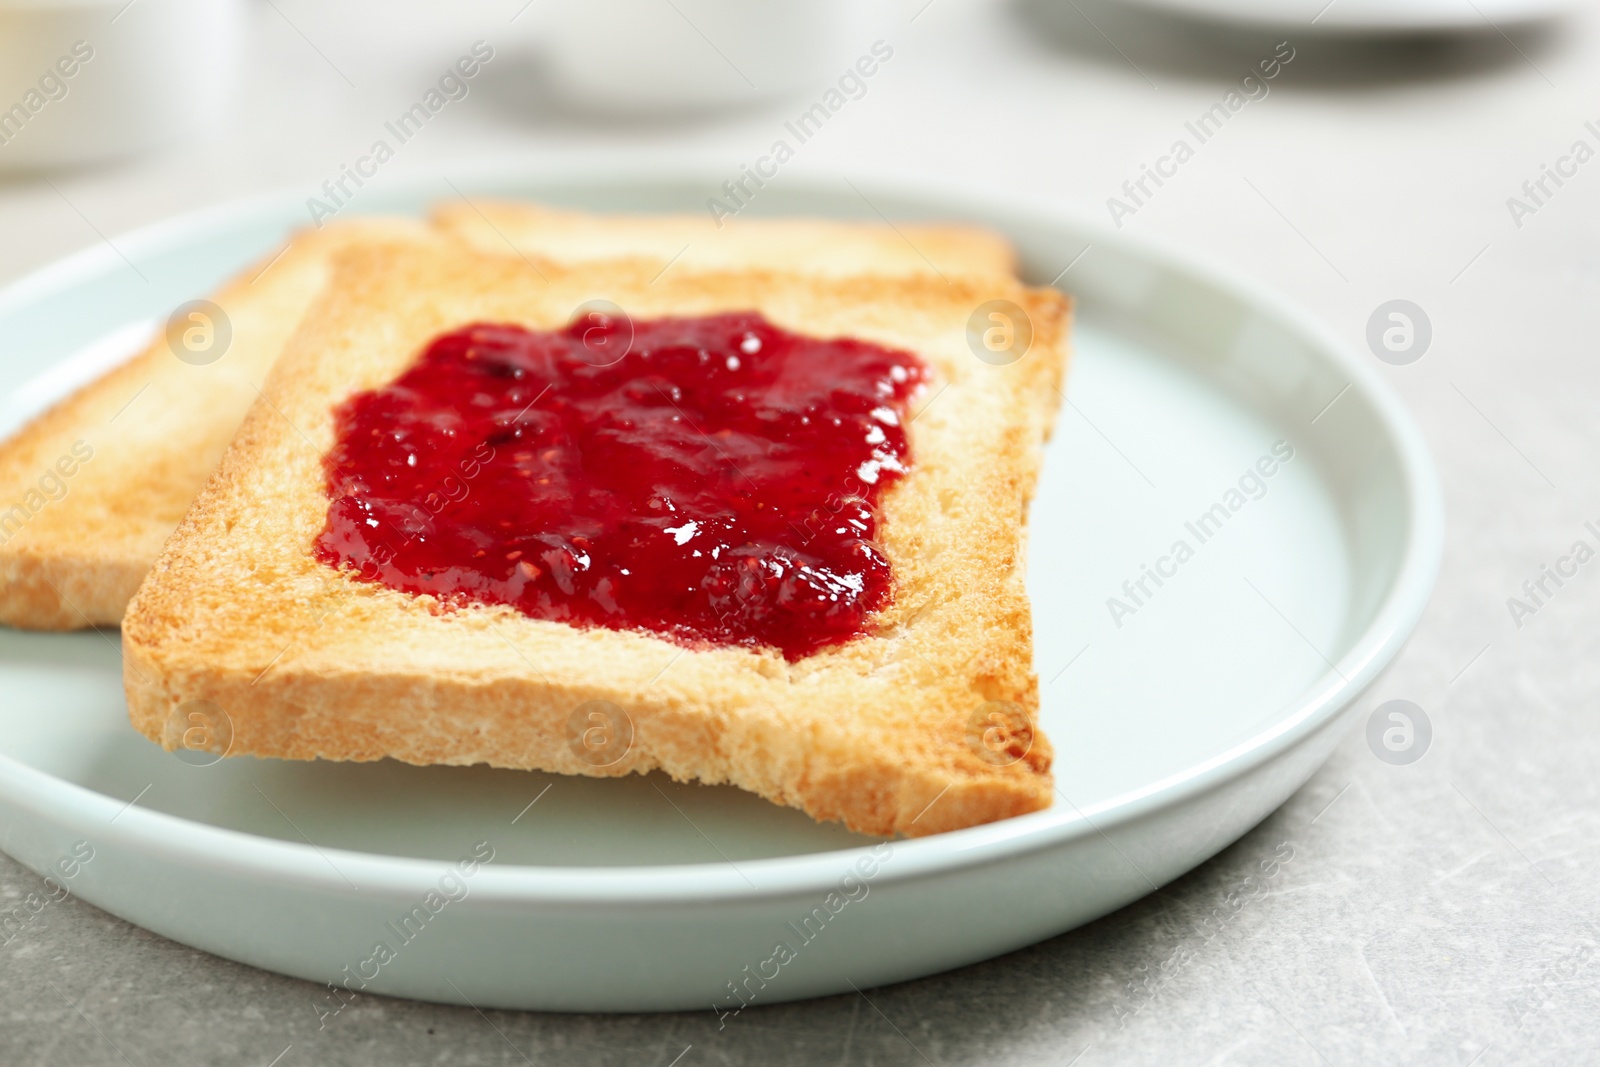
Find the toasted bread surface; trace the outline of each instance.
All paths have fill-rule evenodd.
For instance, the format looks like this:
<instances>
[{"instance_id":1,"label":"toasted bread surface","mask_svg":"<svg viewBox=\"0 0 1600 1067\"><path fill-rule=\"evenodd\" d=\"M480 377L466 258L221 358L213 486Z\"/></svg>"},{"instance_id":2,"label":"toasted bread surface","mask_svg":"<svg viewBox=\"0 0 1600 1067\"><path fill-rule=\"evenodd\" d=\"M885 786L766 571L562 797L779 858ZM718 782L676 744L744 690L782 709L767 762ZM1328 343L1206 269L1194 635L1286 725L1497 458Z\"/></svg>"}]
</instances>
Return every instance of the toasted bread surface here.
<instances>
[{"instance_id":1,"label":"toasted bread surface","mask_svg":"<svg viewBox=\"0 0 1600 1067\"><path fill-rule=\"evenodd\" d=\"M288 246L254 265L214 297L230 320L234 339L216 362L194 367L177 358L166 336L137 358L71 395L0 446L0 623L37 630L117 624L143 576L226 447L272 363L325 279L329 255L361 241L409 238L426 232L419 222L374 219L337 223L299 234ZM546 258L570 264L629 257L653 262L651 272L688 267L789 269L824 275L1009 275L1015 257L1001 237L972 227L883 225L814 220L736 220L720 230L708 216L597 216L521 203L481 202L444 205L435 212L439 229L486 252L524 254L535 271Z\"/></svg>"},{"instance_id":2,"label":"toasted bread surface","mask_svg":"<svg viewBox=\"0 0 1600 1067\"><path fill-rule=\"evenodd\" d=\"M1007 277L1016 273L1015 253L1007 239L976 225L854 222L833 219L740 217L717 220L712 215L596 215L528 203L479 200L441 204L432 214L436 226L482 251L497 255L514 252L570 264L637 257L692 271L738 270L753 267L827 277L861 276Z\"/></svg>"},{"instance_id":3,"label":"toasted bread surface","mask_svg":"<svg viewBox=\"0 0 1600 1067\"><path fill-rule=\"evenodd\" d=\"M326 277L333 252L359 242L427 234L424 224L397 220L334 223L297 234L287 246L249 268L213 297L227 321L182 320L174 342L164 332L146 351L63 400L0 445L0 623L40 630L117 624L140 581L221 456L283 346ZM192 349L184 347L183 330L202 330L190 338ZM174 354L181 348L193 363Z\"/></svg>"},{"instance_id":4,"label":"toasted bread surface","mask_svg":"<svg viewBox=\"0 0 1600 1067\"><path fill-rule=\"evenodd\" d=\"M203 700L226 716L229 752L291 758L474 764L607 776L661 769L678 779L729 783L869 834L926 834L1038 810L1051 802L1050 745L1036 730L1000 758L980 741L996 706L1034 717L1039 703L1023 577L1022 529L1065 364L1067 301L1054 291L1029 290L1012 280L828 279L768 273L700 274L632 262L565 268L441 247L352 248L290 345L228 452L135 597L124 623L125 677L133 725L171 749L181 744L188 710ZM529 618L506 606L448 605L357 580L316 561L310 551L328 512L322 456L335 439L333 408L353 393L393 381L434 336L469 322L494 320L542 330L562 326L580 304L602 297L638 318L756 309L784 328L821 337L851 336L917 352L936 373L909 427L914 467L882 499L879 539L893 567L893 599L870 634L790 663L775 651L683 646L646 633L571 626ZM990 299L1010 300L1027 312L1035 337L1025 357L1004 367L980 361L968 346L968 318ZM589 701L607 701L631 727L632 743L615 762L596 767L573 742L572 714Z\"/></svg>"}]
</instances>

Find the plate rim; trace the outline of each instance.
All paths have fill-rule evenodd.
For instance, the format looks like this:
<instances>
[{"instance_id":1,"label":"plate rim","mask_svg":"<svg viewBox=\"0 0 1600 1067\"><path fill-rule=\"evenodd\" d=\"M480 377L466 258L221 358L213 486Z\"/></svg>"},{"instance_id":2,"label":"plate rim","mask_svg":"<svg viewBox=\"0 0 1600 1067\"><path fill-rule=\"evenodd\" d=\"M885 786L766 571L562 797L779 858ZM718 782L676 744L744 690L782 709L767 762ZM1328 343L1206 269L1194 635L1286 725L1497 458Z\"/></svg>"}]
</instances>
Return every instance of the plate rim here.
<instances>
[{"instance_id":1,"label":"plate rim","mask_svg":"<svg viewBox=\"0 0 1600 1067\"><path fill-rule=\"evenodd\" d=\"M804 166L785 171L794 184L820 189L845 183L953 205L1005 203L1018 213L1061 220L1096 246L1116 246L1163 269L1203 279L1273 316L1349 377L1395 442L1408 520L1400 565L1376 613L1338 662L1263 720L1267 724L1203 761L1083 809L1074 804L929 837L888 841L894 859L875 878L886 883L957 871L1061 846L1156 814L1249 774L1319 732L1357 699L1399 653L1428 603L1442 557L1445 512L1435 466L1420 429L1388 384L1332 327L1263 281L1163 238L1118 231L1080 207L967 179L932 178L890 168ZM346 874L368 890L411 893L434 882L446 861L302 844L225 828L128 803L54 776L0 751L0 799L97 839L182 864L334 894L352 893ZM597 866L485 865L474 878L474 894L489 902L563 904L760 900L826 891L878 844L786 856L686 864ZM467 167L421 168L398 175L382 189L387 198L460 182L470 188L520 182L570 183L586 179L608 186L699 182L716 189L721 174L703 155L587 152L557 159L481 161ZM262 215L285 216L316 189L296 186L170 216L57 260L0 289L0 315L39 299L122 259L182 246L214 224Z\"/></svg>"}]
</instances>

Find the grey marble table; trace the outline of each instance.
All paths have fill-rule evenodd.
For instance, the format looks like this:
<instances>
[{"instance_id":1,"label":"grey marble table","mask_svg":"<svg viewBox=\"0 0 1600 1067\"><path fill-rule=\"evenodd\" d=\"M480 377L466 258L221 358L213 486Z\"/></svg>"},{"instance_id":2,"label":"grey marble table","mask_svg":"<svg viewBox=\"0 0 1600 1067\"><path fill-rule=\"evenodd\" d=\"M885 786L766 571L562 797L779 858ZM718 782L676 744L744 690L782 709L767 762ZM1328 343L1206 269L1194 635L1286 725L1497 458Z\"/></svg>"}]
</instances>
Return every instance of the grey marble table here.
<instances>
[{"instance_id":1,"label":"grey marble table","mask_svg":"<svg viewBox=\"0 0 1600 1067\"><path fill-rule=\"evenodd\" d=\"M1423 425L1439 463L1450 519L1440 586L1413 641L1360 710L1400 697L1424 707L1435 729L1426 757L1405 767L1379 761L1356 730L1305 788L1234 847L1151 897L1087 927L985 964L865 994L750 1010L720 1029L713 1015L566 1016L468 1010L363 998L319 1032L318 987L210 957L134 928L74 899L48 906L0 949L0 1062L7 1064L614 1064L647 1067L707 1064L1503 1064L1600 1062L1600 564L1587 564L1529 614L1509 609L1524 587L1600 520L1600 162L1588 162L1533 203L1523 189L1600 126L1600 20L1592 10L1539 30L1353 46L1304 34L1225 33L1063 0L883 0L868 10L896 54L862 99L805 147L817 164L882 164L1010 186L1099 210L1282 39L1295 59L1123 225L1188 244L1277 284L1361 346L1372 310L1391 298L1415 301L1432 321L1433 343L1418 363L1381 369ZM231 127L114 168L0 183L0 277L14 278L67 252L173 213L292 183L318 184L365 142L372 123L415 88L364 78L356 89L329 62L340 51L304 2L258 6L246 89ZM664 124L590 120L542 100L535 66L507 47L505 63L391 165L394 172L469 159L671 144L737 165L766 148L787 104ZM1266 894L1237 905L1246 872L1293 850ZM34 875L0 857L0 904L42 889Z\"/></svg>"}]
</instances>

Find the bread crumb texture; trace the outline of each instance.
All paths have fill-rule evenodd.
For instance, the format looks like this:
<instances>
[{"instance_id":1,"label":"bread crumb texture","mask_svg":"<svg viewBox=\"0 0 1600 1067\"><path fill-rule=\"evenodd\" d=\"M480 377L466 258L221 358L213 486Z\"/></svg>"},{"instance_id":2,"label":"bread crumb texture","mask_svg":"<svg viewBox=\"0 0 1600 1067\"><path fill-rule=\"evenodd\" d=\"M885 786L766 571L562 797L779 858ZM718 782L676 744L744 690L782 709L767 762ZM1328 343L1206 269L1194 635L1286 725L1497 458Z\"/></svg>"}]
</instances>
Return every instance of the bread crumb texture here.
<instances>
[{"instance_id":1,"label":"bread crumb texture","mask_svg":"<svg viewBox=\"0 0 1600 1067\"><path fill-rule=\"evenodd\" d=\"M1023 585L1022 529L1065 368L1068 307L1065 297L1002 277L859 277L846 279L747 270L724 274L639 260L562 265L531 256L489 255L445 240L359 243L335 255L332 279L291 340L228 451L136 594L123 625L125 679L133 725L171 749L181 744L191 702L208 701L227 714L232 754L529 768L606 777L661 769L676 779L731 784L871 835L922 835L1024 814L1051 803L1051 746L1034 724L1039 709L1029 608ZM334 441L333 408L353 393L393 381L436 335L478 320L554 329L590 300L609 300L637 319L755 309L783 328L820 337L850 336L918 353L936 378L912 404L912 470L883 497L879 538L892 564L894 597L872 633L790 664L775 652L682 646L646 633L570 627L490 606L453 607L353 579L314 560L310 549L327 516L322 455ZM1033 343L1022 359L1000 367L975 357L967 335L973 310L996 298L1019 305L1032 323ZM581 740L583 707L603 707L632 740L601 766Z\"/></svg>"},{"instance_id":2,"label":"bread crumb texture","mask_svg":"<svg viewBox=\"0 0 1600 1067\"><path fill-rule=\"evenodd\" d=\"M75 392L0 445L0 623L28 629L57 630L118 624L135 590L233 437L271 366L326 280L331 256L341 249L372 240L397 242L440 233L489 254L577 264L617 259L649 261L652 276L664 268L734 271L766 265L818 276L1009 276L1016 265L1009 243L991 231L969 226L864 223L809 219L737 219L720 226L705 216L598 215L525 203L482 201L441 205L430 226L407 219L354 219L296 233L286 245L251 265L211 297L226 316L230 337L211 360L180 361L165 334L136 358Z\"/></svg>"}]
</instances>

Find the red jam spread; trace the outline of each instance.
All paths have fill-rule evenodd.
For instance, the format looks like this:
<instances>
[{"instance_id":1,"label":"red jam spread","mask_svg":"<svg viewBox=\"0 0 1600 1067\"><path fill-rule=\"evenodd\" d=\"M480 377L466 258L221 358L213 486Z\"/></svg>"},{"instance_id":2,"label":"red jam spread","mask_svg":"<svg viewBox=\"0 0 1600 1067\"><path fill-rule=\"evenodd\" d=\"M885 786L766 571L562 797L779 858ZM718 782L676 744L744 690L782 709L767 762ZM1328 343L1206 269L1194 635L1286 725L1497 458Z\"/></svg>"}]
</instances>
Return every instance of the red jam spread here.
<instances>
[{"instance_id":1,"label":"red jam spread","mask_svg":"<svg viewBox=\"0 0 1600 1067\"><path fill-rule=\"evenodd\" d=\"M337 442L326 458L329 516L314 548L319 560L392 588L458 603L508 604L532 617L575 625L644 630L688 644L775 648L792 661L861 634L891 596L889 562L874 541L877 500L911 463L903 424L908 399L928 375L916 356L857 340L809 338L778 328L754 312L633 322L613 309L583 312L565 329L540 333L509 325L474 324L436 338L398 381L348 399L336 412Z\"/></svg>"}]
</instances>

